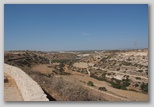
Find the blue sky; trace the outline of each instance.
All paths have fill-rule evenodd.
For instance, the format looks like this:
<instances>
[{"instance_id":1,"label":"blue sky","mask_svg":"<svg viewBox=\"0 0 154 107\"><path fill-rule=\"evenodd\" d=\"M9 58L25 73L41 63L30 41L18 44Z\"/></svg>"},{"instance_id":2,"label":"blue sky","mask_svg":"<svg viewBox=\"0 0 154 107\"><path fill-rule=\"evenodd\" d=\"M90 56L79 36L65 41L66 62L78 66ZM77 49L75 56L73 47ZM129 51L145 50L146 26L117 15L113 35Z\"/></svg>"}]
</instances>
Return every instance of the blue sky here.
<instances>
[{"instance_id":1,"label":"blue sky","mask_svg":"<svg viewBox=\"0 0 154 107\"><path fill-rule=\"evenodd\" d=\"M64 5L52 4L41 4L37 5L31 4L5 4L4 7L4 50L36 50L49 51L72 50L93 50L114 49L118 49L141 48L148 48L148 5L144 4L137 4L131 5L127 4L125 5L99 4L92 5L88 4L89 5L83 4Z\"/></svg>"}]
</instances>

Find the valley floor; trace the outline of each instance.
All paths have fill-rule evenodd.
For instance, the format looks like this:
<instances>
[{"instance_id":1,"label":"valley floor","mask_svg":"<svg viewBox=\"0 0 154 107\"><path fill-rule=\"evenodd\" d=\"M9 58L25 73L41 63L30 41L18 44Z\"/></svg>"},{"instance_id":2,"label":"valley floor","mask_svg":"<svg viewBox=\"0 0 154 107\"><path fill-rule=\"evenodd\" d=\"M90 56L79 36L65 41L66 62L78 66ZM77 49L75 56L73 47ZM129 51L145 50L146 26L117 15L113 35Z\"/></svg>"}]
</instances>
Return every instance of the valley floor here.
<instances>
[{"instance_id":1,"label":"valley floor","mask_svg":"<svg viewBox=\"0 0 154 107\"><path fill-rule=\"evenodd\" d=\"M111 101L110 100L110 98L113 99L110 97L115 97L122 100L127 101L148 101L148 95L146 94L141 93L137 92L130 91L117 89L110 86L110 84L104 81L100 81L93 78L86 76L88 75L83 75L79 73L77 73L75 74L74 72L74 75L65 76L65 75L59 77L63 77L63 79L70 81L79 81L85 83L89 82L87 81L92 81L94 83L95 87L86 86L88 85L86 83L85 86L91 88L100 92L106 94L110 96L107 100ZM100 91L98 89L98 87L106 87L107 91L108 92Z\"/></svg>"}]
</instances>

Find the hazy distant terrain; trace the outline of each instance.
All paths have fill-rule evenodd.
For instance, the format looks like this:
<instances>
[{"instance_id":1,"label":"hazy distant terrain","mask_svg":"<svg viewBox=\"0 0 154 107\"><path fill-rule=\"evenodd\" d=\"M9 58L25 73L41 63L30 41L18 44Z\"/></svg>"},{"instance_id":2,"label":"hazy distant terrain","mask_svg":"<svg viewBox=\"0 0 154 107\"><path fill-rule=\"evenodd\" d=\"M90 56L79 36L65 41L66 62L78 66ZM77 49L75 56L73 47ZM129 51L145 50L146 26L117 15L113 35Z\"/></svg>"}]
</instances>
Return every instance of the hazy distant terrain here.
<instances>
[{"instance_id":1,"label":"hazy distant terrain","mask_svg":"<svg viewBox=\"0 0 154 107\"><path fill-rule=\"evenodd\" d=\"M22 69L40 85L44 91L44 92L48 94L48 98L52 97L55 100L61 101L89 101L93 100L110 101L148 101L148 49L141 49L139 50L122 50L100 51L85 51L63 52L52 52L30 51L13 51L5 52L4 57L6 63L11 65L16 66Z\"/></svg>"}]
</instances>

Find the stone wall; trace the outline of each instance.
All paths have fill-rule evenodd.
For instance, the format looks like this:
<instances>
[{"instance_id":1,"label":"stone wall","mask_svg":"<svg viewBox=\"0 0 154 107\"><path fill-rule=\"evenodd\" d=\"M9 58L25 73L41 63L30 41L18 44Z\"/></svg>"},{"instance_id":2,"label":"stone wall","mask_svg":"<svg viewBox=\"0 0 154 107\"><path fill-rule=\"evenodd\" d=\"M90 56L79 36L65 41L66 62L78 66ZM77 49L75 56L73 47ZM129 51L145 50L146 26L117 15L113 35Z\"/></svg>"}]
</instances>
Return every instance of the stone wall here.
<instances>
[{"instance_id":1,"label":"stone wall","mask_svg":"<svg viewBox=\"0 0 154 107\"><path fill-rule=\"evenodd\" d=\"M14 79L17 85L18 89L19 89L22 96L25 102L26 101L49 101L46 96L47 96L43 91L39 85L23 71L20 69L16 67L6 64L4 64L4 72L8 75L13 79Z\"/></svg>"}]
</instances>

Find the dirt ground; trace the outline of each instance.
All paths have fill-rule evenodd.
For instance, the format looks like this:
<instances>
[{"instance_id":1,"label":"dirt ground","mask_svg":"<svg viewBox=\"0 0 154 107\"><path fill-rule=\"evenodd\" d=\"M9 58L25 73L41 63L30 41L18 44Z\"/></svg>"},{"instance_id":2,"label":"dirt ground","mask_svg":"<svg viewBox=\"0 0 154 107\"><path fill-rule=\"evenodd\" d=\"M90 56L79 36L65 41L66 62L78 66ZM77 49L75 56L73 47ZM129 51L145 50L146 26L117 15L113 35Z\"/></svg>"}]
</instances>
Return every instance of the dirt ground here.
<instances>
[{"instance_id":1,"label":"dirt ground","mask_svg":"<svg viewBox=\"0 0 154 107\"><path fill-rule=\"evenodd\" d=\"M83 68L87 68L88 67L87 63L81 62L77 63L74 63L73 67L74 65L74 67Z\"/></svg>"},{"instance_id":2,"label":"dirt ground","mask_svg":"<svg viewBox=\"0 0 154 107\"><path fill-rule=\"evenodd\" d=\"M7 78L8 80L8 81L4 83L4 101L23 101L23 99L21 95L19 90L18 89L16 84L14 80L7 75L5 73L4 78Z\"/></svg>"},{"instance_id":3,"label":"dirt ground","mask_svg":"<svg viewBox=\"0 0 154 107\"><path fill-rule=\"evenodd\" d=\"M99 81L95 79L81 73L68 70L67 71L67 72L73 74L71 75L63 75L59 76L66 80L71 81L78 81L83 83L84 84L86 85L84 86L93 90L95 90L95 92L104 93L102 94L110 96L110 98L107 99L111 99L110 101L114 100L112 98L112 97L120 99L124 101L148 101L148 95L146 94L141 93L137 92L130 91L117 89L110 86L110 84L104 81ZM38 67L38 65L33 67L33 70L46 74L51 73L53 69L51 66L51 68L47 67L50 65L39 65ZM77 63L73 66L77 66L83 68L87 67L86 63L82 64L84 63ZM95 87L91 87L87 86L86 82L91 81L94 83ZM105 87L107 90L107 92L101 91L98 90L99 87Z\"/></svg>"},{"instance_id":4,"label":"dirt ground","mask_svg":"<svg viewBox=\"0 0 154 107\"><path fill-rule=\"evenodd\" d=\"M62 76L63 78L69 81L79 81L85 83L89 82L87 81L92 81L94 83L95 87L95 88L92 89L98 90L98 87L106 87L107 91L108 92L103 92L101 93L105 93L111 96L111 97L113 96L118 98L119 97L122 99L130 101L148 101L148 95L146 94L136 92L124 90L116 89L110 86L110 84L104 81L99 81L93 78L87 76L79 75L72 75L68 76ZM86 86L88 85L86 84L85 84Z\"/></svg>"},{"instance_id":5,"label":"dirt ground","mask_svg":"<svg viewBox=\"0 0 154 107\"><path fill-rule=\"evenodd\" d=\"M51 65L49 64L39 64L41 65L37 65L32 68L32 70L45 74L48 74L52 72L53 70L53 68L51 68L47 67Z\"/></svg>"}]
</instances>

